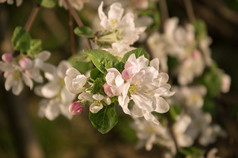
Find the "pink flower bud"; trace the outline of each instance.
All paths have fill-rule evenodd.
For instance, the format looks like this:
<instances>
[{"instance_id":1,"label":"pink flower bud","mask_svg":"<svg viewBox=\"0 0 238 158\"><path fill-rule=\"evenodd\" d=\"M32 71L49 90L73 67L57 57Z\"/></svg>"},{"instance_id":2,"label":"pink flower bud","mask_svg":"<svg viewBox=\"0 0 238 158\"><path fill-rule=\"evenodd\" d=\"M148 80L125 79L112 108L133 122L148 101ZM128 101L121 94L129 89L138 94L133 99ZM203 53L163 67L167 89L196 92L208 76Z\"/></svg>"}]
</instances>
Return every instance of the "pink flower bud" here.
<instances>
[{"instance_id":1,"label":"pink flower bud","mask_svg":"<svg viewBox=\"0 0 238 158\"><path fill-rule=\"evenodd\" d=\"M78 102L74 102L69 106L69 110L72 114L77 115L75 114L80 114L81 113L83 109L80 103Z\"/></svg>"},{"instance_id":2,"label":"pink flower bud","mask_svg":"<svg viewBox=\"0 0 238 158\"><path fill-rule=\"evenodd\" d=\"M24 69L28 69L32 67L33 65L33 63L31 59L27 58L24 58L19 61L20 66L24 71Z\"/></svg>"},{"instance_id":3,"label":"pink flower bud","mask_svg":"<svg viewBox=\"0 0 238 158\"><path fill-rule=\"evenodd\" d=\"M10 53L4 53L2 56L2 60L7 63L10 63L11 62L13 57L12 56Z\"/></svg>"},{"instance_id":4,"label":"pink flower bud","mask_svg":"<svg viewBox=\"0 0 238 158\"><path fill-rule=\"evenodd\" d=\"M193 58L196 59L200 58L201 56L201 55L200 51L196 50L195 49L192 53Z\"/></svg>"},{"instance_id":5,"label":"pink flower bud","mask_svg":"<svg viewBox=\"0 0 238 158\"><path fill-rule=\"evenodd\" d=\"M111 89L111 86L110 86L106 83L103 85L104 91L105 92L107 96L111 97L115 96L114 95Z\"/></svg>"}]
</instances>

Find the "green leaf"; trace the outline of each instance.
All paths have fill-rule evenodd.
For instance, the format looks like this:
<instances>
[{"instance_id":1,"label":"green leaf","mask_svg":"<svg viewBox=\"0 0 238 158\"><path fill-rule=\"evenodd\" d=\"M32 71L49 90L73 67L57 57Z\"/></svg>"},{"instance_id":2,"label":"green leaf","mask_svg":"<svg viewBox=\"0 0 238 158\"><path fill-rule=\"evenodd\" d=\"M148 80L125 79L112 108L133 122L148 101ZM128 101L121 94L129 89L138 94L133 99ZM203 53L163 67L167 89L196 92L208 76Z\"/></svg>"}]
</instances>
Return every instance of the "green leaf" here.
<instances>
[{"instance_id":1,"label":"green leaf","mask_svg":"<svg viewBox=\"0 0 238 158\"><path fill-rule=\"evenodd\" d=\"M56 3L57 5L57 0L36 0L38 4L39 4L44 7L48 8L52 8L55 7Z\"/></svg>"},{"instance_id":2,"label":"green leaf","mask_svg":"<svg viewBox=\"0 0 238 158\"><path fill-rule=\"evenodd\" d=\"M84 26L80 27L78 27L74 29L74 33L79 36L85 37L89 38L94 36L92 29L88 27Z\"/></svg>"},{"instance_id":3,"label":"green leaf","mask_svg":"<svg viewBox=\"0 0 238 158\"><path fill-rule=\"evenodd\" d=\"M96 80L97 78L102 76L102 73L96 68L94 68L90 73L90 75L91 79Z\"/></svg>"},{"instance_id":4,"label":"green leaf","mask_svg":"<svg viewBox=\"0 0 238 158\"><path fill-rule=\"evenodd\" d=\"M15 28L13 35L11 40L14 48L15 50L22 51L26 52L27 51L30 49L30 40L31 42L30 36L23 28L18 26L18 27Z\"/></svg>"},{"instance_id":5,"label":"green leaf","mask_svg":"<svg viewBox=\"0 0 238 158\"><path fill-rule=\"evenodd\" d=\"M106 73L108 68L111 68L116 66L117 64L118 66L119 60L117 58L108 52L103 50L95 49L93 50L84 50L84 52L90 56L93 63L97 68L99 70L103 73Z\"/></svg>"},{"instance_id":6,"label":"green leaf","mask_svg":"<svg viewBox=\"0 0 238 158\"><path fill-rule=\"evenodd\" d=\"M202 40L206 38L207 36L207 28L205 22L201 20L196 20L193 25L194 25L196 37L198 40Z\"/></svg>"},{"instance_id":7,"label":"green leaf","mask_svg":"<svg viewBox=\"0 0 238 158\"><path fill-rule=\"evenodd\" d=\"M88 55L84 54L85 55L77 54L75 55L74 55L68 59L68 60L72 66L73 67L79 71L80 73L84 74L88 72L88 71L92 69L93 65L91 61L91 60Z\"/></svg>"},{"instance_id":8,"label":"green leaf","mask_svg":"<svg viewBox=\"0 0 238 158\"><path fill-rule=\"evenodd\" d=\"M149 55L148 54L144 49L138 48L139 49L135 49L125 54L121 61L121 62L125 63L128 59L131 54L135 54L136 58L137 58L143 55L145 56L145 58L149 59Z\"/></svg>"},{"instance_id":9,"label":"green leaf","mask_svg":"<svg viewBox=\"0 0 238 158\"><path fill-rule=\"evenodd\" d=\"M42 49L42 41L38 39L32 39L30 42L30 48L27 52L28 55L32 57L33 57L39 53Z\"/></svg>"},{"instance_id":10,"label":"green leaf","mask_svg":"<svg viewBox=\"0 0 238 158\"><path fill-rule=\"evenodd\" d=\"M90 91L94 94L101 93L99 94L104 94L103 84L104 84L103 78L98 78L94 81L92 91Z\"/></svg>"},{"instance_id":11,"label":"green leaf","mask_svg":"<svg viewBox=\"0 0 238 158\"><path fill-rule=\"evenodd\" d=\"M116 113L114 104L110 104L112 105L104 106L99 112L95 114L90 112L89 114L89 118L92 124L97 130L103 134L107 133L108 132L116 125L118 121L118 117Z\"/></svg>"},{"instance_id":12,"label":"green leaf","mask_svg":"<svg viewBox=\"0 0 238 158\"><path fill-rule=\"evenodd\" d=\"M199 158L204 155L205 152L202 150L195 147L182 147L184 148L179 148L179 152L184 155L187 157L185 158Z\"/></svg>"}]
</instances>

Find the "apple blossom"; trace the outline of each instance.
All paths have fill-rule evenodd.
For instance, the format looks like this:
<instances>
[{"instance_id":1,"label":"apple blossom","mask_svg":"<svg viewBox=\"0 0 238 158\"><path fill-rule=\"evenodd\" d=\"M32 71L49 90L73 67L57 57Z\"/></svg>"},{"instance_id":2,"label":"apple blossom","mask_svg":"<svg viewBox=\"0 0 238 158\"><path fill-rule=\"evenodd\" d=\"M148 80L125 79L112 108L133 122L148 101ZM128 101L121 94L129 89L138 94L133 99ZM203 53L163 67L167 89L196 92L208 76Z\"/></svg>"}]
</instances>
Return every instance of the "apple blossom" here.
<instances>
[{"instance_id":1,"label":"apple blossom","mask_svg":"<svg viewBox=\"0 0 238 158\"><path fill-rule=\"evenodd\" d=\"M0 4L1 3L7 2L9 4L13 4L14 2L14 0L0 0ZM16 4L18 8L21 4L22 4L23 0L16 0Z\"/></svg>"},{"instance_id":2,"label":"apple blossom","mask_svg":"<svg viewBox=\"0 0 238 158\"><path fill-rule=\"evenodd\" d=\"M69 111L73 114L75 115L76 114L80 114L81 113L83 109L79 102L73 102L69 107Z\"/></svg>"},{"instance_id":3,"label":"apple blossom","mask_svg":"<svg viewBox=\"0 0 238 158\"><path fill-rule=\"evenodd\" d=\"M88 0L69 0L69 2L73 8L77 9L75 10L80 10L84 7L84 3L88 2ZM65 1L66 0L59 0L59 6L61 6L62 8L62 6L67 9L68 9L67 5Z\"/></svg>"}]
</instances>

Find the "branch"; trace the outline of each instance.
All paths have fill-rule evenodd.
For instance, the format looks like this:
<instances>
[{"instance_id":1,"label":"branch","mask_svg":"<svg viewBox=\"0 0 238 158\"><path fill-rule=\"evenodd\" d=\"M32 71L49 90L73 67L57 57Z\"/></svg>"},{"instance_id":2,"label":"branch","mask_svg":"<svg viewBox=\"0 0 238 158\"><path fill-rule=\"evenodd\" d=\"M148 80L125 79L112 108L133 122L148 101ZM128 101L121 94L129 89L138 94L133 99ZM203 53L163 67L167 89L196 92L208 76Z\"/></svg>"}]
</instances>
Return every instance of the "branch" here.
<instances>
[{"instance_id":1,"label":"branch","mask_svg":"<svg viewBox=\"0 0 238 158\"><path fill-rule=\"evenodd\" d=\"M78 26L81 26L79 27L83 26L83 24L81 20L75 10L74 10L69 2L69 0L64 0L69 10L69 11L75 20ZM88 49L92 49L91 44L88 38L84 38L86 39Z\"/></svg>"},{"instance_id":2,"label":"branch","mask_svg":"<svg viewBox=\"0 0 238 158\"><path fill-rule=\"evenodd\" d=\"M161 16L161 26L164 26L165 21L169 18L168 8L167 5L166 0L159 0L159 5ZM159 28L163 31L163 27Z\"/></svg>"},{"instance_id":3,"label":"branch","mask_svg":"<svg viewBox=\"0 0 238 158\"><path fill-rule=\"evenodd\" d=\"M194 13L192 4L191 0L184 0L184 3L187 15L189 19L189 21L193 23L196 19Z\"/></svg>"},{"instance_id":4,"label":"branch","mask_svg":"<svg viewBox=\"0 0 238 158\"><path fill-rule=\"evenodd\" d=\"M69 25L70 37L70 41L71 51L72 55L76 54L75 47L75 42L73 28L73 21L71 13L69 11Z\"/></svg>"}]
</instances>

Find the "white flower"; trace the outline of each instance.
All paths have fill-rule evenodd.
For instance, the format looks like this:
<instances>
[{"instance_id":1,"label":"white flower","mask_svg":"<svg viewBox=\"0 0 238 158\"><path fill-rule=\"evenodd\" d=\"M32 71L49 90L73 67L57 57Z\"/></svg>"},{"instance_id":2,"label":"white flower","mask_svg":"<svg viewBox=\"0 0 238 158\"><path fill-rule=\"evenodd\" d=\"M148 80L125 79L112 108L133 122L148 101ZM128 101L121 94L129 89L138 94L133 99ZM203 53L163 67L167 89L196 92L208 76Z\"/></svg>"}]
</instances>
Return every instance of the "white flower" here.
<instances>
[{"instance_id":1,"label":"white flower","mask_svg":"<svg viewBox=\"0 0 238 158\"><path fill-rule=\"evenodd\" d=\"M31 64L26 64L25 66L27 67L23 68L12 58L11 54L3 54L2 56L3 62L0 61L0 71L2 71L4 72L4 76L6 79L5 84L5 88L8 92L11 88L14 95L19 95L20 93L23 89L23 81L31 90L33 87L33 82L31 76L29 76L26 72L27 69L32 67L32 62L31 60L27 58L27 61Z\"/></svg>"},{"instance_id":2,"label":"white flower","mask_svg":"<svg viewBox=\"0 0 238 158\"><path fill-rule=\"evenodd\" d=\"M163 97L168 97L174 94L169 91L170 87L167 83L168 79L168 75L164 73L160 73L156 68L158 68L158 60L151 61L151 66L148 66L148 59L142 56L136 59L133 53L128 59L125 65L125 69L123 70L122 75L123 79L128 81L124 85L122 90L122 94L118 98L119 105L123 108L123 111L127 114L132 115L133 118L143 117L147 120L158 124L158 120L153 116L151 112L165 113L169 110L169 106ZM133 101L131 110L128 105L131 99Z\"/></svg>"},{"instance_id":3,"label":"white flower","mask_svg":"<svg viewBox=\"0 0 238 158\"><path fill-rule=\"evenodd\" d=\"M121 94L121 90L124 83L124 79L123 81L122 76L118 70L114 68L109 68L111 69L107 69L108 72L105 78L106 80L106 82L103 87L104 87L104 91L109 97L118 96Z\"/></svg>"},{"instance_id":4,"label":"white flower","mask_svg":"<svg viewBox=\"0 0 238 158\"><path fill-rule=\"evenodd\" d=\"M83 8L84 4L85 3L89 1L87 0L69 0L69 2L73 8L75 8L77 10L81 10ZM59 0L59 6L61 6L62 8L62 6L67 9L68 9L67 5L65 1L66 0Z\"/></svg>"},{"instance_id":5,"label":"white flower","mask_svg":"<svg viewBox=\"0 0 238 158\"><path fill-rule=\"evenodd\" d=\"M132 12L126 13L123 17L124 10L121 5L120 3L114 3L111 5L107 17L103 11L103 2L99 5L98 11L99 17L101 21L100 23L104 30L105 31L111 33L101 37L97 40L102 40L111 43L114 54L118 56L123 57L124 53L132 48L128 47L131 45L136 41L139 39L139 35L144 32L145 28L146 27L135 27L134 18L134 16Z\"/></svg>"},{"instance_id":6,"label":"white flower","mask_svg":"<svg viewBox=\"0 0 238 158\"><path fill-rule=\"evenodd\" d=\"M163 146L164 146L170 150L173 155L174 153L175 155L176 151L175 145L171 137L167 128L159 124L160 125L155 125L154 123L146 121L147 120L141 119L134 119L134 121L132 125L132 128L136 131L139 141L137 145L138 148L144 147L145 145L146 150L151 150L153 146L153 144L159 144Z\"/></svg>"},{"instance_id":7,"label":"white flower","mask_svg":"<svg viewBox=\"0 0 238 158\"><path fill-rule=\"evenodd\" d=\"M64 79L66 72L66 70L70 67L71 67L69 63L65 61L62 61L58 66L54 74L54 78L53 78L46 84L40 87L37 87L36 92L37 94L46 98L40 103L40 107L39 112L40 116L44 116L51 120L55 119L60 113L69 118L71 118L73 114L69 112L68 108L70 104L71 104L75 97L75 95L71 93L67 90L65 86Z\"/></svg>"},{"instance_id":8,"label":"white flower","mask_svg":"<svg viewBox=\"0 0 238 158\"><path fill-rule=\"evenodd\" d=\"M66 71L66 75L64 79L66 86L67 89L71 92L75 94L77 94L83 91L84 90L84 86L87 82L87 78L86 76L81 74L79 71L72 67L70 68Z\"/></svg>"},{"instance_id":9,"label":"white flower","mask_svg":"<svg viewBox=\"0 0 238 158\"><path fill-rule=\"evenodd\" d=\"M7 2L9 4L13 4L14 2L14 0L0 0L0 4L1 3ZM18 8L22 3L23 0L16 0L16 4Z\"/></svg>"},{"instance_id":10,"label":"white flower","mask_svg":"<svg viewBox=\"0 0 238 158\"><path fill-rule=\"evenodd\" d=\"M202 107L204 102L203 98L206 93L206 88L203 86L191 86L189 87L186 86L182 87L173 87L174 92L175 90L175 94L172 98L172 99L175 104L179 104L184 105L188 108L191 109L196 108L200 108Z\"/></svg>"}]
</instances>

